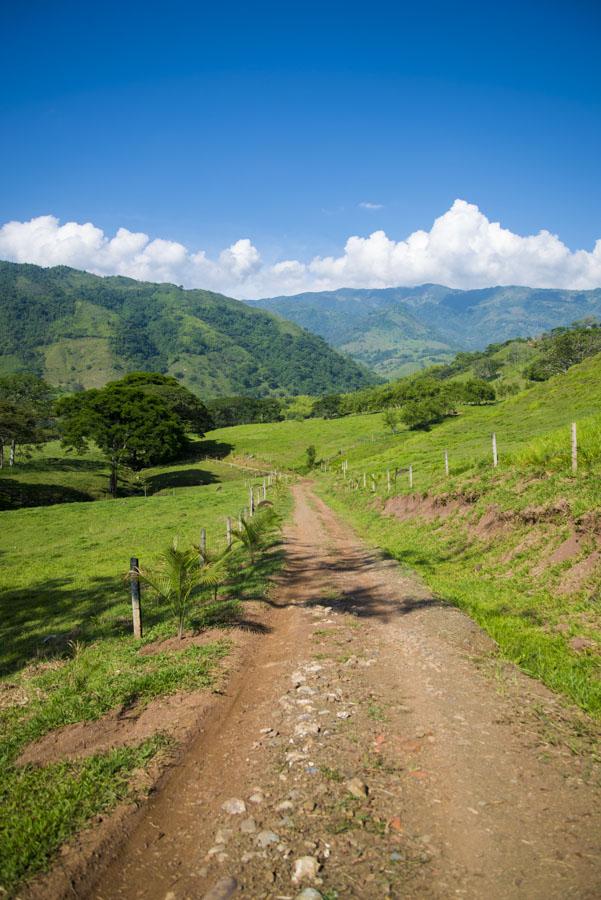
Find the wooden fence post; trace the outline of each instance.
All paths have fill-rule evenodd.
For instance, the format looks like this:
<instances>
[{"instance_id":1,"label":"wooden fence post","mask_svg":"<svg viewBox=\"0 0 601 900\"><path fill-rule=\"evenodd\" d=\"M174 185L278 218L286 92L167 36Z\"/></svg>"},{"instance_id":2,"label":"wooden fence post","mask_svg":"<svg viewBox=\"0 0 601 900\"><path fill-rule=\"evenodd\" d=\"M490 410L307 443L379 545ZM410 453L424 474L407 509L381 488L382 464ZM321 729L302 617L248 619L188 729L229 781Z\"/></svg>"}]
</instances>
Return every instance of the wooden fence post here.
<instances>
[{"instance_id":1,"label":"wooden fence post","mask_svg":"<svg viewBox=\"0 0 601 900\"><path fill-rule=\"evenodd\" d=\"M200 552L203 557L205 556L207 543L206 536L206 528L202 527L200 534Z\"/></svg>"},{"instance_id":2,"label":"wooden fence post","mask_svg":"<svg viewBox=\"0 0 601 900\"><path fill-rule=\"evenodd\" d=\"M138 638L142 638L142 623L141 614L140 591L139 566L139 559L134 557L130 559L130 583L132 608L133 630L134 637Z\"/></svg>"},{"instance_id":3,"label":"wooden fence post","mask_svg":"<svg viewBox=\"0 0 601 900\"><path fill-rule=\"evenodd\" d=\"M376 490L376 479L374 474L372 472L371 476L372 482L371 488L372 492L375 492Z\"/></svg>"},{"instance_id":4,"label":"wooden fence post","mask_svg":"<svg viewBox=\"0 0 601 900\"><path fill-rule=\"evenodd\" d=\"M498 465L498 457L497 446L496 433L492 433L492 444L493 466L495 469Z\"/></svg>"},{"instance_id":5,"label":"wooden fence post","mask_svg":"<svg viewBox=\"0 0 601 900\"><path fill-rule=\"evenodd\" d=\"M364 471L363 476L363 487L366 488L367 484L366 474Z\"/></svg>"},{"instance_id":6,"label":"wooden fence post","mask_svg":"<svg viewBox=\"0 0 601 900\"><path fill-rule=\"evenodd\" d=\"M413 468L411 464L409 467L409 487L412 488L413 486Z\"/></svg>"},{"instance_id":7,"label":"wooden fence post","mask_svg":"<svg viewBox=\"0 0 601 900\"><path fill-rule=\"evenodd\" d=\"M226 520L226 538L228 550L232 545L232 525L231 518L228 516Z\"/></svg>"},{"instance_id":8,"label":"wooden fence post","mask_svg":"<svg viewBox=\"0 0 601 900\"><path fill-rule=\"evenodd\" d=\"M254 514L254 491L252 485L249 489L249 515L251 518Z\"/></svg>"},{"instance_id":9,"label":"wooden fence post","mask_svg":"<svg viewBox=\"0 0 601 900\"><path fill-rule=\"evenodd\" d=\"M264 477L262 487L263 499L265 500L267 496L267 485L266 480Z\"/></svg>"},{"instance_id":10,"label":"wooden fence post","mask_svg":"<svg viewBox=\"0 0 601 900\"><path fill-rule=\"evenodd\" d=\"M448 478L449 472L449 466L448 451L446 448L444 451L444 460L445 474Z\"/></svg>"},{"instance_id":11,"label":"wooden fence post","mask_svg":"<svg viewBox=\"0 0 601 900\"><path fill-rule=\"evenodd\" d=\"M575 473L577 472L578 464L578 457L577 434L577 427L576 422L572 422L571 427L571 462L572 472Z\"/></svg>"},{"instance_id":12,"label":"wooden fence post","mask_svg":"<svg viewBox=\"0 0 601 900\"><path fill-rule=\"evenodd\" d=\"M390 469L387 469L387 493L390 493L391 487L391 480Z\"/></svg>"}]
</instances>

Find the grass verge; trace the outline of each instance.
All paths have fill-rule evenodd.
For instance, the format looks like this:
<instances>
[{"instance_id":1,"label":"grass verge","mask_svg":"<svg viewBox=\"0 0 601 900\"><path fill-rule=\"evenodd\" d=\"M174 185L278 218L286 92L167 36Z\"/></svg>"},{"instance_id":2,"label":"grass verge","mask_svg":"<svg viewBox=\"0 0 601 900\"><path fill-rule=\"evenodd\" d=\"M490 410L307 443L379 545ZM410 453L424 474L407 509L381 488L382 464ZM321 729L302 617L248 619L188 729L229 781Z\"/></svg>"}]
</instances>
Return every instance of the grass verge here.
<instances>
[{"instance_id":1,"label":"grass verge","mask_svg":"<svg viewBox=\"0 0 601 900\"><path fill-rule=\"evenodd\" d=\"M135 771L145 767L169 741L161 733L137 746L118 749L78 761L66 761L39 767L15 764L20 752L26 745L61 726L98 719L110 710L143 706L154 698L181 691L209 688L215 683L218 663L229 651L227 635L204 645L140 655L141 646L175 634L174 619L143 590L144 637L140 642L131 636L131 613L126 576L130 556L137 555L142 564L152 566L163 549L178 534L182 546L197 543L201 526L207 529L208 546L217 549L225 545L225 518L236 515L248 499L248 473L228 468L229 479L199 487L174 487L154 496L16 510L2 513L0 551L3 555L1 610L3 625L0 659L5 675L0 681L0 804L4 810L0 830L0 891L12 896L24 880L49 865L60 845L94 816L135 795ZM239 621L242 601L262 598L282 561L275 534L270 549L250 567L242 548L236 549L235 573L217 602L191 610L190 623L194 629ZM284 513L290 508L286 493L277 499L278 510Z\"/></svg>"},{"instance_id":2,"label":"grass verge","mask_svg":"<svg viewBox=\"0 0 601 900\"><path fill-rule=\"evenodd\" d=\"M532 568L537 552L535 547L523 551L517 562L510 565L508 557L533 530L531 525L511 529L503 536L496 535L492 540L480 539L469 532L480 511L474 509L470 514L471 520L460 514L441 520L429 521L415 515L403 522L383 514L372 497L360 492L345 492L331 483L323 481L318 488L324 499L374 545L406 567L418 572L436 596L462 609L483 627L497 643L502 654L553 690L565 695L592 715L601 716L600 656L594 644L601 641L601 628L594 594L584 590L568 600L557 592L555 582L563 570L561 564L544 574L532 575ZM570 645L570 638L583 634L590 640L592 648L577 652ZM561 540L561 532L553 536L551 527L546 523L539 531L540 540ZM490 494L480 501L481 511L491 499ZM528 499L521 495L521 504Z\"/></svg>"}]
</instances>

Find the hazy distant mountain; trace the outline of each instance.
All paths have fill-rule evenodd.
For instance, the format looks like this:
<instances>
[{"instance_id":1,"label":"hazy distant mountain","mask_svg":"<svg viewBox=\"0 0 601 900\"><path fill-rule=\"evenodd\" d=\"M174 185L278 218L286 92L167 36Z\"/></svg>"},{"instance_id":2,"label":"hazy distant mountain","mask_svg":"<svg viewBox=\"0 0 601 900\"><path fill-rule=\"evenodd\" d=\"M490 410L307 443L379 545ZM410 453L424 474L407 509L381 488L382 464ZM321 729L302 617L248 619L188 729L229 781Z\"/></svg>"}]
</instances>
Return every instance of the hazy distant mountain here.
<instances>
[{"instance_id":1,"label":"hazy distant mountain","mask_svg":"<svg viewBox=\"0 0 601 900\"><path fill-rule=\"evenodd\" d=\"M66 267L42 268L34 265L0 262L0 372L27 370L44 376L49 382L71 389L97 387L131 370L152 370L172 374L202 396L290 394L353 390L378 380L352 360L336 352L321 338L281 318L222 295L201 290L185 290L172 284L154 284L121 277L101 277Z\"/></svg>"},{"instance_id":2,"label":"hazy distant mountain","mask_svg":"<svg viewBox=\"0 0 601 900\"><path fill-rule=\"evenodd\" d=\"M458 350L480 349L492 343L515 337L532 335L589 316L601 317L601 290L575 291L518 287L500 287L463 291L432 284L410 288L366 289L344 289L249 301L252 305L278 314L322 336L335 347L368 366L382 376L391 377L412 371L422 366L447 360Z\"/></svg>"}]
</instances>

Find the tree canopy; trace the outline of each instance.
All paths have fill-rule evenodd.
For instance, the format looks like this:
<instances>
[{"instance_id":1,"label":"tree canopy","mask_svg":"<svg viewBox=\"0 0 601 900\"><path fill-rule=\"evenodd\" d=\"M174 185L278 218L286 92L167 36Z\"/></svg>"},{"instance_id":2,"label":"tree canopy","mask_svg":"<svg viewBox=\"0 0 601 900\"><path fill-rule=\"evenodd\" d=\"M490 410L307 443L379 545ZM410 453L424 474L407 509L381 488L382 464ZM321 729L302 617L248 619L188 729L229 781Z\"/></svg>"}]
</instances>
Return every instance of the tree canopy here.
<instances>
[{"instance_id":1,"label":"tree canopy","mask_svg":"<svg viewBox=\"0 0 601 900\"><path fill-rule=\"evenodd\" d=\"M153 372L135 372L127 375L118 382L109 383L140 389L147 395L159 398L179 419L189 432L201 437L214 425L213 419L206 406L199 398L173 377Z\"/></svg>"},{"instance_id":2,"label":"tree canopy","mask_svg":"<svg viewBox=\"0 0 601 900\"><path fill-rule=\"evenodd\" d=\"M124 464L135 470L157 463L177 458L187 447L185 424L163 398L145 390L141 385L114 382L101 389L94 389L63 398L57 404L61 434L64 446L84 451L89 441L94 441L108 459L111 467L109 489L112 496L116 496L118 467Z\"/></svg>"},{"instance_id":3,"label":"tree canopy","mask_svg":"<svg viewBox=\"0 0 601 900\"><path fill-rule=\"evenodd\" d=\"M10 464L14 462L17 445L37 444L49 439L51 435L54 392L53 388L35 375L19 373L0 377L0 469L4 464L4 446L11 445Z\"/></svg>"}]
</instances>

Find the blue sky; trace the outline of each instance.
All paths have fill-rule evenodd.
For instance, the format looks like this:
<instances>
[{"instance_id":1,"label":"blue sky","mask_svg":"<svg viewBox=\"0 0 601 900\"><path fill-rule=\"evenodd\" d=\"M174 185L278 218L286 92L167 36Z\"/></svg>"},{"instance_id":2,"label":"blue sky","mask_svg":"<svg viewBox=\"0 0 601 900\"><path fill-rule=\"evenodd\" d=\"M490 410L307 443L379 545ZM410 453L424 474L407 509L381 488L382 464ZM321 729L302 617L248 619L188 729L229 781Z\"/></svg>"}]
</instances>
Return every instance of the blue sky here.
<instances>
[{"instance_id":1,"label":"blue sky","mask_svg":"<svg viewBox=\"0 0 601 900\"><path fill-rule=\"evenodd\" d=\"M601 53L601 4L584 0L491 4L466 2L394 3L232 3L219 5L187 2L7 3L3 15L0 223L52 214L61 221L91 222L109 238L120 228L175 242L212 257L246 237L268 262L340 255L348 238L383 230L392 241L400 241L418 229L428 230L460 197L516 235L530 235L546 228L572 249L591 250L601 234ZM40 261L39 248L30 250L33 261ZM21 258L7 243L6 254Z\"/></svg>"}]
</instances>

